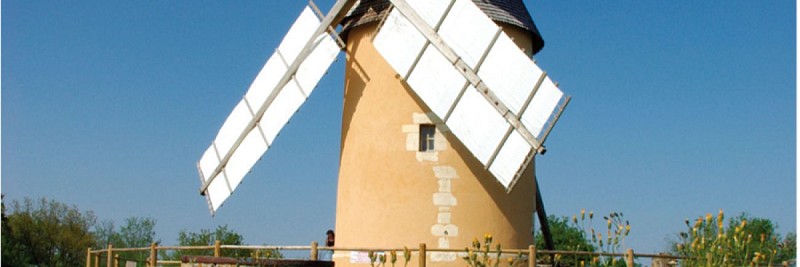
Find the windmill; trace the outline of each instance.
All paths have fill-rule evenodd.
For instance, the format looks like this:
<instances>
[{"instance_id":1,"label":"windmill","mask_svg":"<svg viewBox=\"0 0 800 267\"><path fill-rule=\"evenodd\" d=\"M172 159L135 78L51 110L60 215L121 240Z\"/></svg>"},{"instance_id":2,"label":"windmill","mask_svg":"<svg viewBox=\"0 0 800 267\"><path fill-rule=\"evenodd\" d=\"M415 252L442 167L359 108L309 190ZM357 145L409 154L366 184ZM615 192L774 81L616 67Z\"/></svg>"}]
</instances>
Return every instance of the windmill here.
<instances>
[{"instance_id":1,"label":"windmill","mask_svg":"<svg viewBox=\"0 0 800 267\"><path fill-rule=\"evenodd\" d=\"M260 72L243 98L235 107L198 163L201 190L213 215L237 187L252 167L269 148L282 128L310 94L340 51L347 53L342 135L336 220L337 246L357 247L372 246L399 246L421 242L433 244L435 248L461 248L475 237L487 232L506 247L524 247L531 243L532 215L536 210L547 238L546 219L534 172L534 156L545 152L543 143L570 100L529 57L542 46L535 28L527 29L508 21L487 17L486 12L525 8L520 1L479 1L480 7L470 0L410 0L368 1L338 0L321 20L310 7L306 7ZM337 265L366 263L362 254L334 254ZM430 261L447 265L456 260L456 253L431 253ZM342 31L335 30L342 23Z\"/></svg>"}]
</instances>

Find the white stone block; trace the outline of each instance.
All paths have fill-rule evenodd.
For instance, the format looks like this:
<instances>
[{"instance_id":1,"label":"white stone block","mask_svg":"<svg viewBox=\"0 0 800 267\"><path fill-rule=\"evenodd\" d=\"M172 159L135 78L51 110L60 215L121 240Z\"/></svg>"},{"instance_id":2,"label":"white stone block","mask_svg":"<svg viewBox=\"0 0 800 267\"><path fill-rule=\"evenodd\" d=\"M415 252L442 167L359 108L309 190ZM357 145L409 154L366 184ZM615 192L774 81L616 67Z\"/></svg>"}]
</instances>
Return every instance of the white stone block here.
<instances>
[{"instance_id":1,"label":"white stone block","mask_svg":"<svg viewBox=\"0 0 800 267\"><path fill-rule=\"evenodd\" d=\"M455 206L457 205L457 201L455 197L450 193L448 192L444 192L446 193L435 193L433 196L433 201L435 206Z\"/></svg>"}]
</instances>

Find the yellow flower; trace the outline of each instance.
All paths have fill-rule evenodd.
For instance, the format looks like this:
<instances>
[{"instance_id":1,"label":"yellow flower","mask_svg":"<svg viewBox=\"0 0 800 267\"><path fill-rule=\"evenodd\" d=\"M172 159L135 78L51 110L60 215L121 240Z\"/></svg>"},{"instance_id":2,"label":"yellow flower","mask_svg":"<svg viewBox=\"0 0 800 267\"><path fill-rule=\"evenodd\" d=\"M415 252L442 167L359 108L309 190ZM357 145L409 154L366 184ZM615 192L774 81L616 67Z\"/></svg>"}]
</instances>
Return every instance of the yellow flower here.
<instances>
[{"instance_id":1,"label":"yellow flower","mask_svg":"<svg viewBox=\"0 0 800 267\"><path fill-rule=\"evenodd\" d=\"M756 263L760 257L760 253L759 252L755 252L754 255L753 260L752 258L752 262Z\"/></svg>"},{"instance_id":2,"label":"yellow flower","mask_svg":"<svg viewBox=\"0 0 800 267\"><path fill-rule=\"evenodd\" d=\"M585 209L581 209L581 220L584 220L585 216Z\"/></svg>"},{"instance_id":3,"label":"yellow flower","mask_svg":"<svg viewBox=\"0 0 800 267\"><path fill-rule=\"evenodd\" d=\"M589 218L592 219L593 217L593 211L590 211L589 214Z\"/></svg>"},{"instance_id":4,"label":"yellow flower","mask_svg":"<svg viewBox=\"0 0 800 267\"><path fill-rule=\"evenodd\" d=\"M572 218L573 223L577 224L577 218L574 214Z\"/></svg>"}]
</instances>

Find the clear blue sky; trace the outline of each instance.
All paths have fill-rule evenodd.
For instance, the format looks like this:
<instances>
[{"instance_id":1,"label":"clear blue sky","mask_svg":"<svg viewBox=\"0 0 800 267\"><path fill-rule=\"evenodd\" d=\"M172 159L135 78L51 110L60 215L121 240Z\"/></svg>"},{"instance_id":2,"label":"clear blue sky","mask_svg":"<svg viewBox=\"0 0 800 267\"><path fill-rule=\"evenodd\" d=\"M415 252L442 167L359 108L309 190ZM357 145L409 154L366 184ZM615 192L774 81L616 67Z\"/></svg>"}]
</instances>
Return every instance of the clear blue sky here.
<instances>
[{"instance_id":1,"label":"clear blue sky","mask_svg":"<svg viewBox=\"0 0 800 267\"><path fill-rule=\"evenodd\" d=\"M175 244L179 230L196 231L224 224L243 235L248 244L302 245L321 240L334 223L343 85L342 56L238 190L212 219L204 199L198 194L199 182L195 164L307 1L2 1L2 192L8 200L47 197L95 212L99 221L112 220L120 225L126 217L151 217L157 220L156 234L163 244ZM621 210L634 227L627 244L642 253L665 250L666 239L683 229L683 221L723 209L731 216L743 212L775 221L783 234L796 229L796 13L795 1L525 1L547 44L535 59L573 100L548 140L548 154L537 157L537 173L548 213L568 217L584 208L600 214ZM318 1L325 11L333 0Z\"/></svg>"}]
</instances>

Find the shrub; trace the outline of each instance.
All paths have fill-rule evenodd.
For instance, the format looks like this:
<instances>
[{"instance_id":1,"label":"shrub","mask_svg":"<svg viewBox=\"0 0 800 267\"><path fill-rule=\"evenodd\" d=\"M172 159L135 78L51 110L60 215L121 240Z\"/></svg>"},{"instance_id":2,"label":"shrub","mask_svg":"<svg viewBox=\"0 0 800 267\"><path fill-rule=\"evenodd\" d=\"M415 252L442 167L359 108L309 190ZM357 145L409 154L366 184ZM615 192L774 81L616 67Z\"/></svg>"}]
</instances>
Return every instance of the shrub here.
<instances>
[{"instance_id":1,"label":"shrub","mask_svg":"<svg viewBox=\"0 0 800 267\"><path fill-rule=\"evenodd\" d=\"M769 219L753 218L745 214L730 219L726 227L724 223L724 213L721 209L715 217L711 213L698 217L693 223L688 220L684 220L688 231L678 233L679 241L674 244L672 249L677 254L687 258L682 261L682 266L756 266L769 265L795 259L794 246L786 245L795 242L787 240L781 241L779 234L775 233L775 226ZM794 235L790 233L792 240Z\"/></svg>"}]
</instances>

